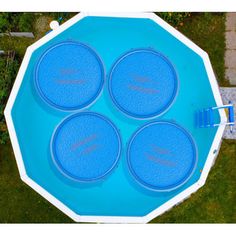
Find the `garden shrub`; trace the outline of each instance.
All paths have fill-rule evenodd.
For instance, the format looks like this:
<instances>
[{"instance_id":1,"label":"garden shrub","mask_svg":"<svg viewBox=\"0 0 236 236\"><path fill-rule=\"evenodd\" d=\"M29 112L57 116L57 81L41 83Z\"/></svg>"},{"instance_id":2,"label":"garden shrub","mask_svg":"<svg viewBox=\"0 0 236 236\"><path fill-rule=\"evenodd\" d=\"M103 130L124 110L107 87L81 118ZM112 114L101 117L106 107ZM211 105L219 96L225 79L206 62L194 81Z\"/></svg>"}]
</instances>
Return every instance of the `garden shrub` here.
<instances>
[{"instance_id":1,"label":"garden shrub","mask_svg":"<svg viewBox=\"0 0 236 236\"><path fill-rule=\"evenodd\" d=\"M4 57L0 57L0 144L2 144L6 143L9 138L4 116L4 110L6 103L7 100L11 90L12 85L14 81L16 74L18 70L19 64L17 60L9 61L8 66L7 63L7 59Z\"/></svg>"},{"instance_id":2,"label":"garden shrub","mask_svg":"<svg viewBox=\"0 0 236 236\"><path fill-rule=\"evenodd\" d=\"M183 24L183 22L186 18L191 16L191 14L187 12L164 12L160 13L155 13L159 16L164 20L170 24L175 27L180 26L184 25Z\"/></svg>"},{"instance_id":3,"label":"garden shrub","mask_svg":"<svg viewBox=\"0 0 236 236\"><path fill-rule=\"evenodd\" d=\"M19 18L19 22L18 27L19 27L19 31L24 32L29 32L33 31L34 26L35 16L33 13L26 13L22 14Z\"/></svg>"},{"instance_id":4,"label":"garden shrub","mask_svg":"<svg viewBox=\"0 0 236 236\"><path fill-rule=\"evenodd\" d=\"M61 22L62 23L63 23L71 18L77 14L78 13L72 12L73 13L63 12L54 12L50 13L47 13L45 14L49 16L53 18L51 19L58 21L60 18Z\"/></svg>"},{"instance_id":5,"label":"garden shrub","mask_svg":"<svg viewBox=\"0 0 236 236\"><path fill-rule=\"evenodd\" d=\"M24 32L28 32L33 30L35 15L34 13L0 13L0 32L2 33L11 32L15 32L19 31Z\"/></svg>"},{"instance_id":6,"label":"garden shrub","mask_svg":"<svg viewBox=\"0 0 236 236\"><path fill-rule=\"evenodd\" d=\"M10 25L9 26L8 13L1 13L0 16L0 32L3 33L1 32L6 32L8 29Z\"/></svg>"}]
</instances>

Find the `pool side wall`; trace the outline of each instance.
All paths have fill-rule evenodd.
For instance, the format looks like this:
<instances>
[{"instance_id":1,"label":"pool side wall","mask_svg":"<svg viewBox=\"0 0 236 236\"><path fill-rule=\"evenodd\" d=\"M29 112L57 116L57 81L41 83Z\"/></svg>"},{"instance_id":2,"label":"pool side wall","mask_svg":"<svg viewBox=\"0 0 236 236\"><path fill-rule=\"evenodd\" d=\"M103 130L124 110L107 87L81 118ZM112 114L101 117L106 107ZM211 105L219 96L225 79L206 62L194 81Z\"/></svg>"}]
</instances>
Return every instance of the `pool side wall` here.
<instances>
[{"instance_id":1,"label":"pool side wall","mask_svg":"<svg viewBox=\"0 0 236 236\"><path fill-rule=\"evenodd\" d=\"M199 181L189 187L156 209L145 216L141 217L131 217L109 216L82 216L75 213L27 176L22 157L11 113L13 105L19 90L32 54L35 50L83 18L87 16L116 17L141 18L146 18L151 19L186 45L199 55L200 55L204 62L210 82L217 106L223 105L219 90L219 87L210 62L208 54L186 37L159 17L153 13L80 13L75 16L27 48L25 55L14 84L8 101L4 113L12 145L20 175L22 180L51 203L64 213L77 222L90 222L113 223L146 223L170 209L174 206L182 202L201 187L205 184L206 179L211 168L214 163L220 148L222 138L225 127L225 124L218 127L217 132L214 139ZM224 110L219 110L221 123L225 123L227 120Z\"/></svg>"}]
</instances>

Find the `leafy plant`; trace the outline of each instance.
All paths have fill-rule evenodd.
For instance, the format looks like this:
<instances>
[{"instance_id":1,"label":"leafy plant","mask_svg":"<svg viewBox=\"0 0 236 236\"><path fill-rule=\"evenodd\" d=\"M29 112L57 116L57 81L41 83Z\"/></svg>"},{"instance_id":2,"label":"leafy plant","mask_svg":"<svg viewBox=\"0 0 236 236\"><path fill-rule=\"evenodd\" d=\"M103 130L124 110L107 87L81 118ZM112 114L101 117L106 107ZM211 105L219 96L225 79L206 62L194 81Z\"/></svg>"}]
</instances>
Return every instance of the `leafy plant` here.
<instances>
[{"instance_id":1,"label":"leafy plant","mask_svg":"<svg viewBox=\"0 0 236 236\"><path fill-rule=\"evenodd\" d=\"M191 16L191 14L187 12L164 12L160 13L155 13L170 24L175 27L179 26L183 26L184 22L183 22L186 18Z\"/></svg>"},{"instance_id":2,"label":"leafy plant","mask_svg":"<svg viewBox=\"0 0 236 236\"><path fill-rule=\"evenodd\" d=\"M43 15L50 15L48 16L52 17L53 20L59 21L59 23L63 23L73 17L73 16L78 13L76 13L72 12L74 13L60 12L55 12L51 13L46 13Z\"/></svg>"},{"instance_id":3,"label":"leafy plant","mask_svg":"<svg viewBox=\"0 0 236 236\"><path fill-rule=\"evenodd\" d=\"M0 32L3 33L4 33L12 31L32 31L33 29L35 17L35 14L33 13L0 13Z\"/></svg>"},{"instance_id":4,"label":"leafy plant","mask_svg":"<svg viewBox=\"0 0 236 236\"><path fill-rule=\"evenodd\" d=\"M29 32L33 31L33 27L35 19L35 15L32 13L26 13L22 14L19 18L19 22L18 27L19 27L19 31L24 32Z\"/></svg>"},{"instance_id":5,"label":"leafy plant","mask_svg":"<svg viewBox=\"0 0 236 236\"><path fill-rule=\"evenodd\" d=\"M8 31L9 26L8 21L9 23L8 14L10 13L1 13L0 16L0 32L4 32Z\"/></svg>"},{"instance_id":6,"label":"leafy plant","mask_svg":"<svg viewBox=\"0 0 236 236\"><path fill-rule=\"evenodd\" d=\"M8 98L11 88L17 72L19 65L18 61L16 60L7 60L7 58L0 58L0 144L3 144L7 142L9 138L4 116L4 114L3 114L7 98Z\"/></svg>"}]
</instances>

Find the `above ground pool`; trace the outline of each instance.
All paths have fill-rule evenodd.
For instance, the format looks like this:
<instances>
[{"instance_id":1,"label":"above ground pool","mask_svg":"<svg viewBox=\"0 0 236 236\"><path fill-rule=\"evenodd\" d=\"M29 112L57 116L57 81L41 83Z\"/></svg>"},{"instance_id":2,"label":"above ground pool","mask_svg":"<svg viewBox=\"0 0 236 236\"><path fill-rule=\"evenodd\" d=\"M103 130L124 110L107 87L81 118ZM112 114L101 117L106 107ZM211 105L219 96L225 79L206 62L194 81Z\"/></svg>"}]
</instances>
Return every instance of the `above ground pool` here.
<instances>
[{"instance_id":1,"label":"above ground pool","mask_svg":"<svg viewBox=\"0 0 236 236\"><path fill-rule=\"evenodd\" d=\"M90 16L82 13L76 16L29 47L14 86L5 112L11 138L21 177L25 182L75 221L98 222L147 222L169 209L189 196L204 184L208 173L218 150L223 131L223 127L200 128L196 125L196 113L205 108L219 106L221 102L217 84L207 54L185 37L154 14L138 14L123 16L118 15L106 16ZM219 123L222 118L217 109L213 117Z\"/></svg>"}]
</instances>

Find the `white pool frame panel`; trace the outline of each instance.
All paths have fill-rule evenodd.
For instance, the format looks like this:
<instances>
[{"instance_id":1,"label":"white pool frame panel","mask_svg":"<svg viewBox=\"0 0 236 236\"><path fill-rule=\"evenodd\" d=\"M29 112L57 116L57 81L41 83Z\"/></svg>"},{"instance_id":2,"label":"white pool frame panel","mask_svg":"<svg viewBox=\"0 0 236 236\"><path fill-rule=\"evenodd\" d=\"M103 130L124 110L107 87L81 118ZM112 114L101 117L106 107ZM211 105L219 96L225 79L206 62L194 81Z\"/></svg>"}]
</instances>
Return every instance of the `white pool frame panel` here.
<instances>
[{"instance_id":1,"label":"white pool frame panel","mask_svg":"<svg viewBox=\"0 0 236 236\"><path fill-rule=\"evenodd\" d=\"M50 40L83 18L87 16L119 17L140 18L151 19L195 52L203 59L217 106L222 106L223 104L219 90L218 84L210 62L208 54L186 37L155 14L153 13L80 13L75 16L27 48L25 55L14 84L8 101L4 112L15 156L21 179L28 185L76 222L92 222L115 223L146 223L183 201L205 184L206 179L211 168L214 163L220 147L225 125L219 126L216 133L200 178L197 182L186 189L159 207L143 217L111 216L86 216L78 215L40 186L29 177L27 176L22 157L11 113L15 100L19 90L32 54L36 49ZM225 112L222 108L220 111L219 109L221 123L225 124L227 120Z\"/></svg>"}]
</instances>

